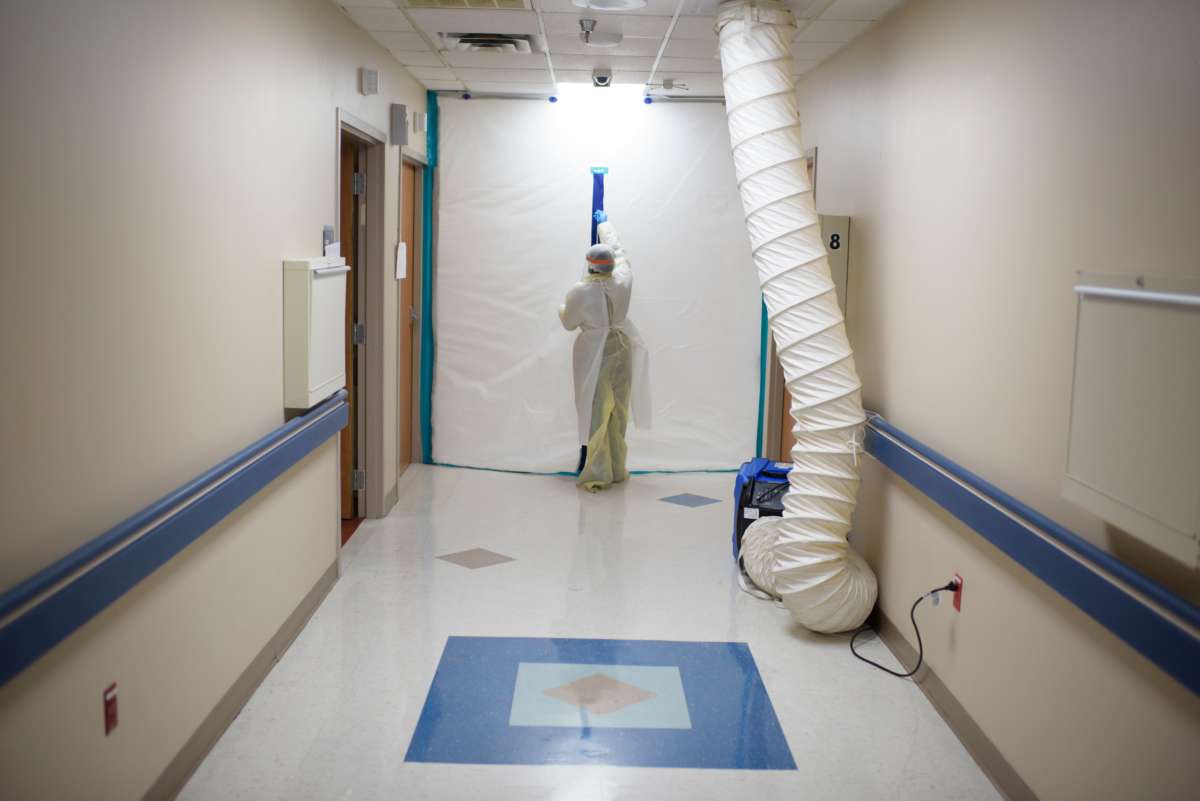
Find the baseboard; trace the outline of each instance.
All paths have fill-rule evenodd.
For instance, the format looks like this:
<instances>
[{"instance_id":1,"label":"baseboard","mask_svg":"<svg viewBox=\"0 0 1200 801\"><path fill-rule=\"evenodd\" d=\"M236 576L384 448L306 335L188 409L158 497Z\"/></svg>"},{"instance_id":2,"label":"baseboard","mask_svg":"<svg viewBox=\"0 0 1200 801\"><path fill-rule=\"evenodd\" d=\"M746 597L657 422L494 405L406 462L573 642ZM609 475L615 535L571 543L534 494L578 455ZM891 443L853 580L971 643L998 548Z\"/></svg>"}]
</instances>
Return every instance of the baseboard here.
<instances>
[{"instance_id":1,"label":"baseboard","mask_svg":"<svg viewBox=\"0 0 1200 801\"><path fill-rule=\"evenodd\" d=\"M914 681L1000 793L1009 801L1038 801L1037 797L995 745L946 686L929 667L926 662L914 677ZM913 664L918 654L889 619L880 612L874 616L872 623L884 643L902 664Z\"/></svg>"},{"instance_id":2,"label":"baseboard","mask_svg":"<svg viewBox=\"0 0 1200 801\"><path fill-rule=\"evenodd\" d=\"M383 513L381 517L385 517L398 502L399 496L399 480L397 483L393 485L390 491L385 496Z\"/></svg>"},{"instance_id":3,"label":"baseboard","mask_svg":"<svg viewBox=\"0 0 1200 801\"><path fill-rule=\"evenodd\" d=\"M143 797L144 801L169 801L177 796L191 776L302 629L338 579L338 564L335 560L329 567L279 629L225 694L199 727Z\"/></svg>"}]
</instances>

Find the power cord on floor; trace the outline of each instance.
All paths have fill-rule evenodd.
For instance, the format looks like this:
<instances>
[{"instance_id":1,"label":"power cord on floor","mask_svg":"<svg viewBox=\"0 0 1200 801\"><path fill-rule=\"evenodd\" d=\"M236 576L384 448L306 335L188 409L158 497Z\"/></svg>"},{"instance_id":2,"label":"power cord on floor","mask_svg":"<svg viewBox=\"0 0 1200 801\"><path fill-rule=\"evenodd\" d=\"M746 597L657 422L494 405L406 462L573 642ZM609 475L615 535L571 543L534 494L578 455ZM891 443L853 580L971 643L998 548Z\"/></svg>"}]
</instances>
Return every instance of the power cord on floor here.
<instances>
[{"instance_id":1,"label":"power cord on floor","mask_svg":"<svg viewBox=\"0 0 1200 801\"><path fill-rule=\"evenodd\" d=\"M891 669L861 655L855 648L855 644L859 636L866 631L874 630L869 626L865 626L857 631L850 640L850 649L855 657L883 671L900 678L907 678L913 676L920 668L923 662L923 644L919 628L915 618L915 613L919 604L927 598L933 598L935 607L937 593L944 591L952 592L958 590L958 580L954 579L945 585L931 590L918 597L910 609L910 618L916 635L918 646L918 659L916 664L910 671L902 673Z\"/></svg>"}]
</instances>

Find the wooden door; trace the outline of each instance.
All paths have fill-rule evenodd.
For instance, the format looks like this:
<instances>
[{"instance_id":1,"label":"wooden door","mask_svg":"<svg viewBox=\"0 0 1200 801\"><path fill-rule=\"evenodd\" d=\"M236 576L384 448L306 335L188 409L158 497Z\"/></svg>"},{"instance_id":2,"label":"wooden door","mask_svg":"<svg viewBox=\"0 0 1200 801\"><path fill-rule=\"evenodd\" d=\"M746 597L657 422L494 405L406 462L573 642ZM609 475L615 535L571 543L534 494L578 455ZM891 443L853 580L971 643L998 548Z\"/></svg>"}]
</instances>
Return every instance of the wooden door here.
<instances>
[{"instance_id":1,"label":"wooden door","mask_svg":"<svg viewBox=\"0 0 1200 801\"><path fill-rule=\"evenodd\" d=\"M416 233L418 229L417 204L418 169L406 161L402 166L401 225L401 239L406 244L405 267L405 278L400 281L399 316L399 328L400 334L398 376L398 475L403 473L412 460L413 442L413 387L414 347L418 339L416 320L413 313L414 305L414 271L421 263Z\"/></svg>"},{"instance_id":2,"label":"wooden door","mask_svg":"<svg viewBox=\"0 0 1200 801\"><path fill-rule=\"evenodd\" d=\"M341 253L351 270L346 276L345 339L345 367L349 409L349 424L340 432L339 445L340 454L341 516L345 521L358 517L356 500L357 494L353 488L353 472L357 466L357 433L358 404L356 359L357 349L353 343L352 330L357 318L358 199L354 193L354 175L359 169L359 148L356 142L344 135L341 144L339 183L339 232Z\"/></svg>"}]
</instances>

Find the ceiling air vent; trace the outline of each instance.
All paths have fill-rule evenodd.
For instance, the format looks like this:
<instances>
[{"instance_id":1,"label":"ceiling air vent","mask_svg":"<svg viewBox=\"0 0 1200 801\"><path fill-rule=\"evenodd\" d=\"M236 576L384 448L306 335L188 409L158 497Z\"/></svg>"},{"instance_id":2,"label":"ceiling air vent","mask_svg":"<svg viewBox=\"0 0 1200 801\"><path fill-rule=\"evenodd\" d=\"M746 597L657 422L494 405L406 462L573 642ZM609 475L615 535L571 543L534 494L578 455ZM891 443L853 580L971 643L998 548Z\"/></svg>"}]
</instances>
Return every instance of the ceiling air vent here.
<instances>
[{"instance_id":1,"label":"ceiling air vent","mask_svg":"<svg viewBox=\"0 0 1200 801\"><path fill-rule=\"evenodd\" d=\"M498 9L531 10L528 0L408 0L407 5L412 8L463 9Z\"/></svg>"},{"instance_id":2,"label":"ceiling air vent","mask_svg":"<svg viewBox=\"0 0 1200 801\"><path fill-rule=\"evenodd\" d=\"M538 53L543 51L536 36L531 34L467 33L444 32L440 34L446 51L461 51L496 53L516 53L521 54Z\"/></svg>"}]
</instances>

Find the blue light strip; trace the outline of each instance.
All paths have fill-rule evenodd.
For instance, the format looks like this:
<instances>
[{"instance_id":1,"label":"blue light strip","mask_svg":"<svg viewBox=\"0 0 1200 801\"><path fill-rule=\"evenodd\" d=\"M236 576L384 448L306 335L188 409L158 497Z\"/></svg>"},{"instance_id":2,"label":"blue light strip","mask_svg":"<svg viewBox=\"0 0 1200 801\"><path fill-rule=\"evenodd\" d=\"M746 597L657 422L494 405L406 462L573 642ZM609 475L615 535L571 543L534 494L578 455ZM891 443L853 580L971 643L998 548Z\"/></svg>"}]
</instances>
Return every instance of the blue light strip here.
<instances>
[{"instance_id":1,"label":"blue light strip","mask_svg":"<svg viewBox=\"0 0 1200 801\"><path fill-rule=\"evenodd\" d=\"M199 494L199 498L153 526L141 536L75 578L0 629L0 686L7 682L150 575L272 481L342 429L349 419L344 389L323 404L279 428L37 574L0 595L0 615L7 615L64 581L97 558L129 540L147 525Z\"/></svg>"},{"instance_id":2,"label":"blue light strip","mask_svg":"<svg viewBox=\"0 0 1200 801\"><path fill-rule=\"evenodd\" d=\"M871 455L979 534L1194 693L1200 694L1200 639L1184 626L1200 628L1200 610L1112 556L877 416L869 418L864 445ZM1182 627L1092 568L1105 572L1184 622ZM1030 531L1030 527L1044 533L1053 543Z\"/></svg>"}]
</instances>

